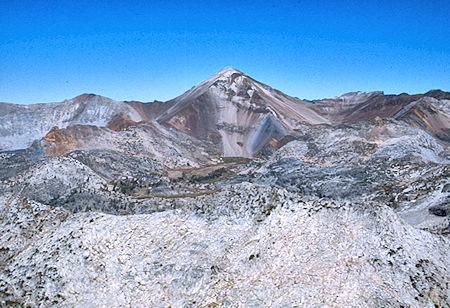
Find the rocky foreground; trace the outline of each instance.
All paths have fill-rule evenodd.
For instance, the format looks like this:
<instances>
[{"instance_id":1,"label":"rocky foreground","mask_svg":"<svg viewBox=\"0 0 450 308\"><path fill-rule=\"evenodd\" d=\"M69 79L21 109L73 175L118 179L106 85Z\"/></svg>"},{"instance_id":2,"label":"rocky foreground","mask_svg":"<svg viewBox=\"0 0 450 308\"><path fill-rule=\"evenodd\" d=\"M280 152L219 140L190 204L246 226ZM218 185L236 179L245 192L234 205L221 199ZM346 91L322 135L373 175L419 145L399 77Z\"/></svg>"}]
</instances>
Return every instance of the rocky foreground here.
<instances>
[{"instance_id":1,"label":"rocky foreground","mask_svg":"<svg viewBox=\"0 0 450 308\"><path fill-rule=\"evenodd\" d=\"M226 69L172 101L149 106L138 102L122 103L94 97L71 118L66 108L75 102L28 107L47 115L47 120L30 133L6 130L30 117L15 107L0 108L0 116L11 122L3 122L0 139L7 151L0 152L0 306L13 307L75 306L80 307L293 307L447 307L450 303L450 245L449 236L450 154L448 142L448 94L442 91L411 98L403 96L396 101L379 93L355 93L315 102L298 101L235 71ZM218 107L221 111L207 117L205 123L196 125L195 110L202 110L197 104ZM20 136L18 143L28 148L20 150L14 143L14 134ZM94 119L97 114L99 123L80 123L81 119Z\"/></svg>"}]
</instances>

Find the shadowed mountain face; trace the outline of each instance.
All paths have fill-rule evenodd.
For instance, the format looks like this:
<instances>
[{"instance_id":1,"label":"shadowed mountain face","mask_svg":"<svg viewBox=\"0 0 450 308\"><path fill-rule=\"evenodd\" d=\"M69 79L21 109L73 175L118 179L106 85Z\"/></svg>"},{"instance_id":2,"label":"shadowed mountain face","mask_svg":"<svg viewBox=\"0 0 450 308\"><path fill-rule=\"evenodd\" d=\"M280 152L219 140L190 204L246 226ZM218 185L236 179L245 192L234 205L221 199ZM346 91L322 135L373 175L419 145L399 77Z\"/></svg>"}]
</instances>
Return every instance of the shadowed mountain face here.
<instances>
[{"instance_id":1,"label":"shadowed mountain face","mask_svg":"<svg viewBox=\"0 0 450 308\"><path fill-rule=\"evenodd\" d=\"M0 150L0 170L0 307L46 306L156 307L213 306L290 307L300 304L307 307L330 305L340 307L449 307L449 302L450 166L449 135L450 93L437 90L418 95L353 92L338 97L309 102L288 96L232 68L226 68L169 102L123 102L88 94L59 103L28 105L0 104Z\"/></svg>"}]
</instances>

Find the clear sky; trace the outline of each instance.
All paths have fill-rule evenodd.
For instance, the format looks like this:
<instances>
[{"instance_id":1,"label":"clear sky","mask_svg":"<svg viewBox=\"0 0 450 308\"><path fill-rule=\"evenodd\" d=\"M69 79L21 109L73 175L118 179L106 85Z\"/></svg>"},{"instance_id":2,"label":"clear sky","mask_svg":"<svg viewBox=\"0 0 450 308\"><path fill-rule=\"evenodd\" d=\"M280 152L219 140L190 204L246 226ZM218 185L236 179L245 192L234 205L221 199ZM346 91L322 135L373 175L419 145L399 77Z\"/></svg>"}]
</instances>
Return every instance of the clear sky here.
<instances>
[{"instance_id":1,"label":"clear sky","mask_svg":"<svg viewBox=\"0 0 450 308\"><path fill-rule=\"evenodd\" d=\"M120 100L138 100L142 101L167 100L179 95L225 66L231 66L290 95L310 99L335 96L346 92L382 90L388 93L422 93L432 89L450 90L450 0L409 1L313 1L308 0L286 1L198 1L194 0L174 1L102 1L0 0L0 102L29 103L60 101L84 93L94 93Z\"/></svg>"}]
</instances>

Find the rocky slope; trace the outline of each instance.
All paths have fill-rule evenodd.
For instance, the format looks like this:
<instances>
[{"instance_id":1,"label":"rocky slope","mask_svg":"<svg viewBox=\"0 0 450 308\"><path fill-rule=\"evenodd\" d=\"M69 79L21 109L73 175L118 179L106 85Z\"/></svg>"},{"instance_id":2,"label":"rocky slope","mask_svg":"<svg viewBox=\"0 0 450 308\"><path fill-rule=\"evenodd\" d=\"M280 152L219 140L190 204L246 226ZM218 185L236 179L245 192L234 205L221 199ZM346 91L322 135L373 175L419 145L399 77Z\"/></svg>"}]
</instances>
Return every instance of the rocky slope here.
<instances>
[{"instance_id":1,"label":"rocky slope","mask_svg":"<svg viewBox=\"0 0 450 308\"><path fill-rule=\"evenodd\" d=\"M383 306L446 306L448 302L448 239L416 229L403 221L391 209L380 203L337 202L327 201L304 202L301 196L277 189L244 184L229 187L222 192L207 198L199 197L185 200L183 209L141 215L115 216L92 212L73 214L24 199L8 200L11 210L1 209L7 218L3 220L3 228L8 228L13 235L3 236L2 242L14 257L7 260L2 272L0 290L5 303L16 305L28 304L82 306L94 305L117 307L132 305L137 306L271 306L313 305L378 307Z\"/></svg>"},{"instance_id":2,"label":"rocky slope","mask_svg":"<svg viewBox=\"0 0 450 308\"><path fill-rule=\"evenodd\" d=\"M209 139L220 143L224 156L251 156L260 149L272 139L279 140L295 128L300 123L322 124L330 122L312 110L309 103L293 98L254 80L248 76L234 69L227 67L172 101L167 103L173 106L157 117L158 121L174 127L201 139Z\"/></svg>"},{"instance_id":3,"label":"rocky slope","mask_svg":"<svg viewBox=\"0 0 450 308\"><path fill-rule=\"evenodd\" d=\"M114 131L104 127L81 125L72 126L64 129L52 128L44 137L40 142L36 142L33 146L33 151L44 152L46 156L60 156L75 150L115 150L124 153L129 153L138 154L143 157L148 157L160 163L164 163L166 167L194 167L209 161L209 153L218 155L219 151L213 144L199 141L178 131L163 126L156 122L148 122L143 124L130 126L118 131Z\"/></svg>"},{"instance_id":4,"label":"rocky slope","mask_svg":"<svg viewBox=\"0 0 450 308\"><path fill-rule=\"evenodd\" d=\"M450 229L450 154L448 143L449 100L446 92L433 91L423 95L391 97L380 93L350 93L338 98L308 102L289 97L231 68L226 68L174 100L164 103L115 102L98 96L86 96L75 101L19 108L14 105L0 105L0 115L5 119L22 119L1 127L27 126L25 119L49 116L36 131L24 132L15 144L7 131L3 136L4 148L14 149L30 144L24 151L0 151L0 307L132 306L137 307L278 307L293 306L316 307L445 307L449 305ZM71 108L77 104L85 105L81 110Z\"/></svg>"},{"instance_id":5,"label":"rocky slope","mask_svg":"<svg viewBox=\"0 0 450 308\"><path fill-rule=\"evenodd\" d=\"M24 105L20 105L0 103L0 150L9 150L24 149L31 145L34 140L42 138L52 127L56 126L62 128L78 124L87 124L91 125L104 126L115 116L123 113L129 115L133 121L141 121L142 119L139 113L127 104L104 97L90 94L84 94L59 103Z\"/></svg>"},{"instance_id":6,"label":"rocky slope","mask_svg":"<svg viewBox=\"0 0 450 308\"><path fill-rule=\"evenodd\" d=\"M433 90L424 94L410 95L405 93L398 95L384 95L382 91L374 92L353 92L337 97L315 101L313 109L334 123L354 123L361 120L369 120L377 117L386 118L392 118L402 120L424 129L433 134L448 144L450 139L450 132L448 129L450 126L449 109L450 103L450 93L437 90Z\"/></svg>"}]
</instances>

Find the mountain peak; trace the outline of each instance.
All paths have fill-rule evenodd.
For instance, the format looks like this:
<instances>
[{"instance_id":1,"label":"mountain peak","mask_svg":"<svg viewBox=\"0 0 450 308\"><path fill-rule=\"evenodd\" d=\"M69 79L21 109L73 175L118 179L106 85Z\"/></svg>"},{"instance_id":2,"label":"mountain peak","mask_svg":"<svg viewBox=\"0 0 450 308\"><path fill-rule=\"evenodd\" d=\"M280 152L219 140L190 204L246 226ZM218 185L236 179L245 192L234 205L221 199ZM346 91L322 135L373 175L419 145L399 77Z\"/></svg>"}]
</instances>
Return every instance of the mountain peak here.
<instances>
[{"instance_id":1,"label":"mountain peak","mask_svg":"<svg viewBox=\"0 0 450 308\"><path fill-rule=\"evenodd\" d=\"M431 90L424 94L426 96L435 97L433 98L442 99L450 99L450 92L446 92L439 89L433 89L435 90Z\"/></svg>"},{"instance_id":2,"label":"mountain peak","mask_svg":"<svg viewBox=\"0 0 450 308\"><path fill-rule=\"evenodd\" d=\"M67 100L68 101L82 102L83 103L90 101L101 101L105 102L114 101L113 99L104 96L91 93L84 93L82 94L77 96L71 99Z\"/></svg>"},{"instance_id":3,"label":"mountain peak","mask_svg":"<svg viewBox=\"0 0 450 308\"><path fill-rule=\"evenodd\" d=\"M369 92L361 91L357 91L355 92L351 92L345 93L339 96L333 97L330 99L342 99L340 100L347 99L354 99L352 100L366 98L375 96L380 95L384 95L384 92L382 91L373 91Z\"/></svg>"},{"instance_id":4,"label":"mountain peak","mask_svg":"<svg viewBox=\"0 0 450 308\"><path fill-rule=\"evenodd\" d=\"M98 95L91 93L84 93L82 94L77 96L72 99L74 100L85 101L91 98L99 96L100 95Z\"/></svg>"},{"instance_id":5,"label":"mountain peak","mask_svg":"<svg viewBox=\"0 0 450 308\"><path fill-rule=\"evenodd\" d=\"M242 72L232 67L228 66L226 67L225 67L220 70L215 74L212 76L226 76L228 77L235 73L239 74L244 75Z\"/></svg>"},{"instance_id":6,"label":"mountain peak","mask_svg":"<svg viewBox=\"0 0 450 308\"><path fill-rule=\"evenodd\" d=\"M249 77L241 71L228 66L223 68L216 73L195 86L180 96L188 96L194 93L197 94L205 91L212 86L218 81L226 81L230 85L235 79L236 75L240 76Z\"/></svg>"}]
</instances>

